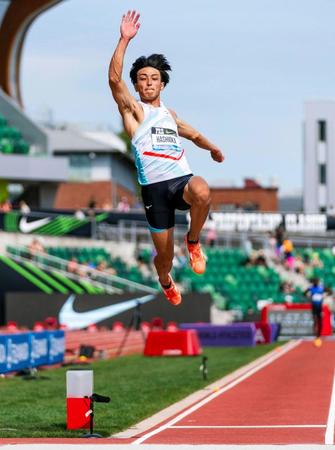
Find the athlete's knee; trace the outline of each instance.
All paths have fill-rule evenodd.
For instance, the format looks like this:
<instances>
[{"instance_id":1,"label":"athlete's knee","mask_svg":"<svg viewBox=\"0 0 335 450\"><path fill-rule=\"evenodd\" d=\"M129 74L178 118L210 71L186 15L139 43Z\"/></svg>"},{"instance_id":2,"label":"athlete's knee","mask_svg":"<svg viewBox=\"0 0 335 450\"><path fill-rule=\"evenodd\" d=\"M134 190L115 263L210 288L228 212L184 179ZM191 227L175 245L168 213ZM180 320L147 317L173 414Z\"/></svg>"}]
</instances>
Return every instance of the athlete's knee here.
<instances>
[{"instance_id":1,"label":"athlete's knee","mask_svg":"<svg viewBox=\"0 0 335 450\"><path fill-rule=\"evenodd\" d=\"M199 204L197 205L207 206L210 204L211 200L210 189L207 183L203 178L199 177L192 177L189 188L189 191L192 199L192 203Z\"/></svg>"},{"instance_id":2,"label":"athlete's knee","mask_svg":"<svg viewBox=\"0 0 335 450\"><path fill-rule=\"evenodd\" d=\"M200 206L209 206L211 202L211 197L209 188L204 187L202 188L197 190L193 198L194 203Z\"/></svg>"}]
</instances>

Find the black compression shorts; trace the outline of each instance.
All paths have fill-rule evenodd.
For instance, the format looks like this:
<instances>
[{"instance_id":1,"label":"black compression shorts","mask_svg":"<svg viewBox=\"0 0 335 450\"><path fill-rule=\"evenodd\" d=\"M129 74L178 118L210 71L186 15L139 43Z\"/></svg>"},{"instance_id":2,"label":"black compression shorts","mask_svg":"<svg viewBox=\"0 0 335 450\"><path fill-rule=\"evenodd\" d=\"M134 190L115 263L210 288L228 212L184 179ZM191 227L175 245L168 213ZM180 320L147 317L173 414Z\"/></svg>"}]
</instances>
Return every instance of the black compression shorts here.
<instances>
[{"instance_id":1,"label":"black compression shorts","mask_svg":"<svg viewBox=\"0 0 335 450\"><path fill-rule=\"evenodd\" d=\"M316 319L321 319L322 317L322 303L320 302L312 302L312 313L313 317L318 318Z\"/></svg>"},{"instance_id":2,"label":"black compression shorts","mask_svg":"<svg viewBox=\"0 0 335 450\"><path fill-rule=\"evenodd\" d=\"M184 188L193 174L188 175L164 181L142 186L141 190L146 216L149 226L151 232L160 232L175 226L175 210L186 210L190 208L190 205L184 201L183 196Z\"/></svg>"}]
</instances>

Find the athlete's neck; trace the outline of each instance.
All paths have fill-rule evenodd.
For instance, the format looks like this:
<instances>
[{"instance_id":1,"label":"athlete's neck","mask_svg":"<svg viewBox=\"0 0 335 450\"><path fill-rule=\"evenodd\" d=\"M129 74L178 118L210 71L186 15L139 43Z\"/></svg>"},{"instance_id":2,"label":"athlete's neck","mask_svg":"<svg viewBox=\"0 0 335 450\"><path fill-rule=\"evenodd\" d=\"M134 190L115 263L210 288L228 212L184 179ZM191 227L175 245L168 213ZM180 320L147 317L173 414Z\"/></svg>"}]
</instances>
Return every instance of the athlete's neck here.
<instances>
[{"instance_id":1,"label":"athlete's neck","mask_svg":"<svg viewBox=\"0 0 335 450\"><path fill-rule=\"evenodd\" d=\"M157 98L155 99L151 101L152 100L147 100L141 99L141 102L146 104L150 106L156 107L160 107L161 105L161 103L160 98Z\"/></svg>"}]
</instances>

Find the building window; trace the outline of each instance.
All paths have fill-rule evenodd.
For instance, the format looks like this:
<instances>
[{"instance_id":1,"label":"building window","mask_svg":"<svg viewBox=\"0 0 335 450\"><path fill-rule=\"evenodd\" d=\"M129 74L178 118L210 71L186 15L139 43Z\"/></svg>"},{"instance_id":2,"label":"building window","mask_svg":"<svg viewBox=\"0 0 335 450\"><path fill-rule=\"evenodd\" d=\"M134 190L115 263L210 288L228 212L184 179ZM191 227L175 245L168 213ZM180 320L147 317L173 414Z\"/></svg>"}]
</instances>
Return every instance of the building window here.
<instances>
[{"instance_id":1,"label":"building window","mask_svg":"<svg viewBox=\"0 0 335 450\"><path fill-rule=\"evenodd\" d=\"M319 184L324 185L326 184L326 165L324 164L320 164L319 167Z\"/></svg>"},{"instance_id":2,"label":"building window","mask_svg":"<svg viewBox=\"0 0 335 450\"><path fill-rule=\"evenodd\" d=\"M322 120L318 121L318 136L319 142L326 142L327 136L327 124L325 120Z\"/></svg>"},{"instance_id":3,"label":"building window","mask_svg":"<svg viewBox=\"0 0 335 450\"><path fill-rule=\"evenodd\" d=\"M91 160L89 155L75 155L71 154L69 159L70 161L70 172L69 176L71 180L78 181L89 181L91 178Z\"/></svg>"}]
</instances>

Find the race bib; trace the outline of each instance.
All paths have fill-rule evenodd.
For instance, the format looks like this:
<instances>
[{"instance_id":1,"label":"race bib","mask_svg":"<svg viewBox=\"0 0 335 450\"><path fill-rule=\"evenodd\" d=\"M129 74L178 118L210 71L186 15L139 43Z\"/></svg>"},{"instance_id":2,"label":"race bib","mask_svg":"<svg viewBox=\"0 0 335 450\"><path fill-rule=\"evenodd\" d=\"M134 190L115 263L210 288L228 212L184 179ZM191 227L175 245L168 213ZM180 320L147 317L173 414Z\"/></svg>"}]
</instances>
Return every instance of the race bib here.
<instances>
[{"instance_id":1,"label":"race bib","mask_svg":"<svg viewBox=\"0 0 335 450\"><path fill-rule=\"evenodd\" d=\"M323 299L323 294L317 293L316 293L312 295L312 301L315 302L321 302Z\"/></svg>"},{"instance_id":2,"label":"race bib","mask_svg":"<svg viewBox=\"0 0 335 450\"><path fill-rule=\"evenodd\" d=\"M156 127L152 127L151 130L152 145L153 149L157 151L162 150L174 150L181 153L181 144L179 138L177 134L174 130L168 128Z\"/></svg>"}]
</instances>

